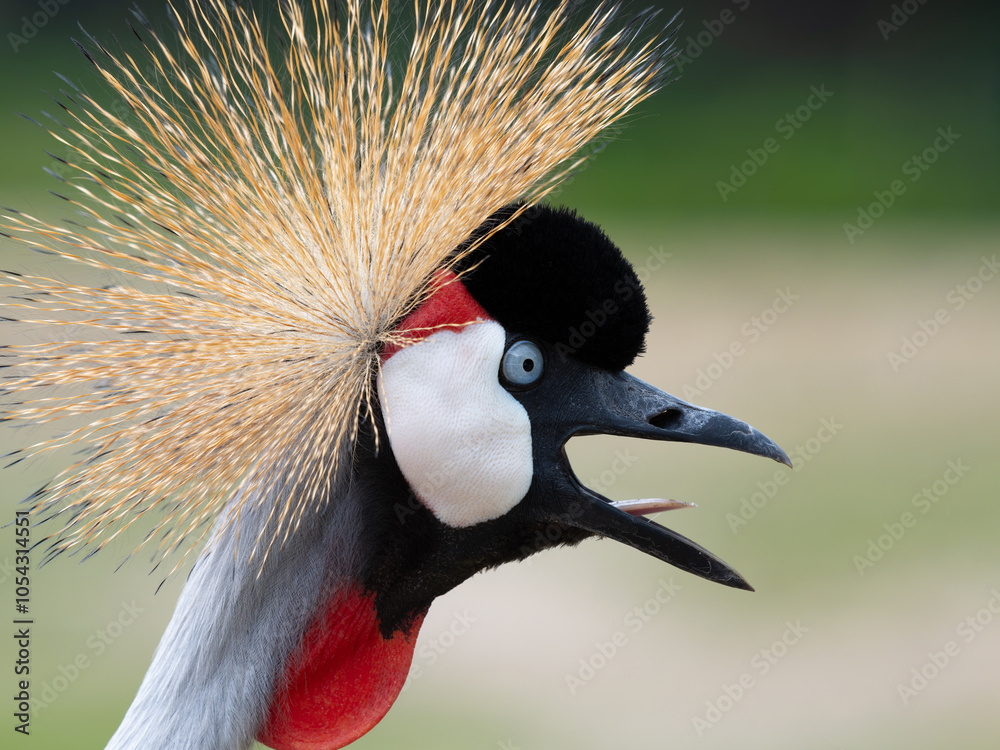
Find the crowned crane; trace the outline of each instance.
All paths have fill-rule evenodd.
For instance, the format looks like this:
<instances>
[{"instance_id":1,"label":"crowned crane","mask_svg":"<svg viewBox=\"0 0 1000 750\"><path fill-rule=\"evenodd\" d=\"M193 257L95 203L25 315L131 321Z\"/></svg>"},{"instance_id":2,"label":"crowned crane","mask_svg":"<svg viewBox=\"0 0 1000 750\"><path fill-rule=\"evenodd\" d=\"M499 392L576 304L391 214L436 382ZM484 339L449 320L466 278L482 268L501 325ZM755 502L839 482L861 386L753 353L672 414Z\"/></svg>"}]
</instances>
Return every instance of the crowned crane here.
<instances>
[{"instance_id":1,"label":"crowned crane","mask_svg":"<svg viewBox=\"0 0 1000 750\"><path fill-rule=\"evenodd\" d=\"M3 234L114 283L94 285L8 271L21 321L46 324L53 340L12 348L15 375L6 381L5 417L26 424L69 423L64 432L21 450L16 458L71 447L88 451L29 499L39 522L56 526L45 540L46 557L103 547L139 519L154 519L143 543L159 560L204 542L147 674L109 748L236 749L258 740L281 750L344 747L384 717L405 682L419 628L433 601L479 571L594 536L613 539L701 577L738 588L750 588L730 567L698 545L643 516L680 505L667 500L610 501L578 482L564 449L573 435L598 433L720 446L789 462L777 445L741 421L672 397L624 372L644 348L650 317L642 285L616 245L594 224L542 201L582 159L581 148L661 84L670 58L668 40L644 39L645 13L620 27L604 5L582 18L567 1L545 18L535 6L482 7L470 0L422 6L400 80L389 73L391 25L388 1L363 10L355 0L335 14L318 2L309 14L287 2L276 17L286 43L275 53L267 41L275 31L225 0L208 0L173 15L177 40L165 40L135 11L146 59L108 48L93 38L80 47L123 106L106 107L76 89L63 92L65 169L81 219L55 225L8 208Z\"/></svg>"}]
</instances>

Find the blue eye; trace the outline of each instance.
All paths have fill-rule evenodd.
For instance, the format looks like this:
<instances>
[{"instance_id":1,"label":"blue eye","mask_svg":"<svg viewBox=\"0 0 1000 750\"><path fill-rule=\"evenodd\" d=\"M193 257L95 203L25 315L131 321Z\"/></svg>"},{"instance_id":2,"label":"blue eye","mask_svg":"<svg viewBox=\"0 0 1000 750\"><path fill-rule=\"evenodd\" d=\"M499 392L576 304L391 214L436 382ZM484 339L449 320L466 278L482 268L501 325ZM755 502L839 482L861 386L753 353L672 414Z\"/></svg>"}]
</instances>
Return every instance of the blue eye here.
<instances>
[{"instance_id":1,"label":"blue eye","mask_svg":"<svg viewBox=\"0 0 1000 750\"><path fill-rule=\"evenodd\" d=\"M544 359L540 348L534 343L528 340L519 340L512 344L504 354L501 365L501 374L504 380L509 384L516 387L524 387L532 385L538 381L543 374L544 366Z\"/></svg>"}]
</instances>

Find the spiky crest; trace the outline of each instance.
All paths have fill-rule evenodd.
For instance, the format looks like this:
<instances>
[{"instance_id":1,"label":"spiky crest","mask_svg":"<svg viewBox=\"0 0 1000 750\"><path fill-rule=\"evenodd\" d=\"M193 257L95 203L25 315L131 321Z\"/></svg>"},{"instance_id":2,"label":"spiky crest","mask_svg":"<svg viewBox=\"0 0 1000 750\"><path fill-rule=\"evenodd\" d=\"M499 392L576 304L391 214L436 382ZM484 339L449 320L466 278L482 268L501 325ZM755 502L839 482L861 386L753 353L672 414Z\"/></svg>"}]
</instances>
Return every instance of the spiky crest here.
<instances>
[{"instance_id":1,"label":"spiky crest","mask_svg":"<svg viewBox=\"0 0 1000 750\"><path fill-rule=\"evenodd\" d=\"M105 544L152 508L161 511L159 555L198 541L234 490L273 504L282 541L315 509L372 400L371 388L379 347L394 338L392 327L422 299L436 270L456 260L451 254L497 208L518 199L537 201L582 163L581 147L660 86L670 55L666 41L644 40L640 32L650 14L614 30L614 10L602 4L576 26L570 0L542 20L537 7L501 2L486 10L473 0L416 4L416 27L400 80L391 77L389 0L364 10L362 0L350 0L338 15L316 0L307 14L297 3L283 3L274 25L281 25L283 50L276 54L260 18L223 0L205 0L173 14L177 40L161 39L136 12L147 56L141 60L92 40L84 52L123 106L107 108L79 91L64 94L69 125L52 133L66 147L70 202L85 221L54 224L14 210L0 214L5 232L31 247L98 274L78 285L52 276L8 273L5 285L18 321L43 328L47 342L10 347L17 363L3 390L15 400L4 405L5 417L23 425L70 424L68 431L18 452L36 455L71 445L89 452L34 496L34 513L66 519L50 539L49 554Z\"/></svg>"}]
</instances>

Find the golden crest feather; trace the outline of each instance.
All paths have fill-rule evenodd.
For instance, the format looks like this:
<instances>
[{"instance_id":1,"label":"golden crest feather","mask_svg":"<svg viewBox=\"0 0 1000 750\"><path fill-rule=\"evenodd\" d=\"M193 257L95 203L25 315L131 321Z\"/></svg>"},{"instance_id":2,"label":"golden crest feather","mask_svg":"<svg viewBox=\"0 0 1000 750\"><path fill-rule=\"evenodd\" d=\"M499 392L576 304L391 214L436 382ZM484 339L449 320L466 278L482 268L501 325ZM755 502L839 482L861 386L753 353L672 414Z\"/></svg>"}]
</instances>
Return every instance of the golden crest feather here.
<instances>
[{"instance_id":1,"label":"golden crest feather","mask_svg":"<svg viewBox=\"0 0 1000 750\"><path fill-rule=\"evenodd\" d=\"M0 215L5 235L82 268L94 283L7 271L10 318L33 326L48 340L6 348L15 361L4 387L3 418L25 425L69 424L62 433L23 447L15 460L72 446L87 453L31 498L37 517L57 516L47 555L104 545L148 511L156 508L160 556L202 539L212 520L241 486L245 497L282 496L273 509L285 537L315 508L374 398L371 389L380 347L394 337L393 326L420 302L435 271L454 261L454 250L496 209L517 199L539 200L582 163L581 148L659 86L671 56L666 40L644 40L641 28L651 13L613 30L614 10L602 5L585 17L566 0L545 19L537 7L500 3L487 8L471 0L416 5L416 27L398 79L390 74L394 29L389 3L348 2L334 12L318 1L307 12L296 3L285 3L270 24L224 0L192 1L184 13L175 13L176 39L160 38L147 24L136 31L145 46L141 59L92 41L84 51L120 104L107 109L80 92L69 92L63 107L70 124L52 133L67 148L69 202L85 219L56 225L10 209Z\"/></svg>"}]
</instances>

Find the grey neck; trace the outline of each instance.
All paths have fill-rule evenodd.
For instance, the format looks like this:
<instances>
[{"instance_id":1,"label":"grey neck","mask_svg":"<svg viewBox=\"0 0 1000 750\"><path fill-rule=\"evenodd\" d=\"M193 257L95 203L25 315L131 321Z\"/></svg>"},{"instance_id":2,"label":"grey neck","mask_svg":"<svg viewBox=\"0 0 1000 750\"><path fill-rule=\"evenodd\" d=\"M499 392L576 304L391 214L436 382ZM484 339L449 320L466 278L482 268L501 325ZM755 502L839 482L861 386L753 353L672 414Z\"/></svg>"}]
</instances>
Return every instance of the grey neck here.
<instances>
[{"instance_id":1,"label":"grey neck","mask_svg":"<svg viewBox=\"0 0 1000 750\"><path fill-rule=\"evenodd\" d=\"M134 702L106 748L112 750L241 750L252 745L290 653L295 649L323 597L330 595L341 583L354 577L357 565L357 521L349 492L335 493L324 509L307 518L281 547L276 541L262 570L258 555L249 562L251 549L261 530L274 522L267 517L274 503L245 502L237 522L227 523L241 497L237 496L215 522L208 545L196 562Z\"/></svg>"}]
</instances>

